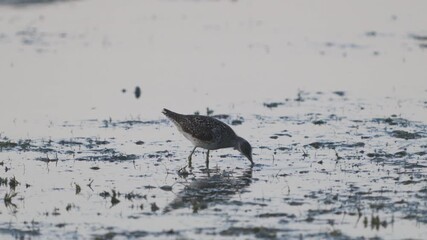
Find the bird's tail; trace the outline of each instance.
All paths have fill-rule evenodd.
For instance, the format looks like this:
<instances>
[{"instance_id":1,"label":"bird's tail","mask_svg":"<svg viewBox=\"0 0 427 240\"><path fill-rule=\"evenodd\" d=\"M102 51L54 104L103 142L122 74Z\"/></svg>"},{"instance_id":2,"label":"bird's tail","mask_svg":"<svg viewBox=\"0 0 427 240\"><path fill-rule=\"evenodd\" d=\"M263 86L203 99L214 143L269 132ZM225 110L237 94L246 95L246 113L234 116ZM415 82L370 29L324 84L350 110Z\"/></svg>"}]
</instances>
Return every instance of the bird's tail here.
<instances>
[{"instance_id":1,"label":"bird's tail","mask_svg":"<svg viewBox=\"0 0 427 240\"><path fill-rule=\"evenodd\" d=\"M176 120L177 120L178 116L180 115L176 113L165 108L164 108L162 112L165 116L171 119Z\"/></svg>"}]
</instances>

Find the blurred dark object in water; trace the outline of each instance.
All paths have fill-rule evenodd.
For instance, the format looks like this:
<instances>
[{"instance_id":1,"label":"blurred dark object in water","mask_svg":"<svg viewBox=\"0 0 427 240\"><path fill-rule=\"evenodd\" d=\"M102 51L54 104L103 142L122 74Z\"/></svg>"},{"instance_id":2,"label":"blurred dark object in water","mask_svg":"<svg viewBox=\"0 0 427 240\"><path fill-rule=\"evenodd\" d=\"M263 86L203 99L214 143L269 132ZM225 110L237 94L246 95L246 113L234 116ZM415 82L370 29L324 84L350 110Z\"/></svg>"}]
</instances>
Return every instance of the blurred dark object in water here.
<instances>
[{"instance_id":1,"label":"blurred dark object in water","mask_svg":"<svg viewBox=\"0 0 427 240\"><path fill-rule=\"evenodd\" d=\"M141 90L139 86L138 85L135 89L134 93L136 98L138 99L141 95Z\"/></svg>"},{"instance_id":2,"label":"blurred dark object in water","mask_svg":"<svg viewBox=\"0 0 427 240\"><path fill-rule=\"evenodd\" d=\"M343 91L334 91L333 93L339 96L343 97L345 94L345 92Z\"/></svg>"},{"instance_id":3,"label":"blurred dark object in water","mask_svg":"<svg viewBox=\"0 0 427 240\"><path fill-rule=\"evenodd\" d=\"M410 37L416 40L421 41L427 41L427 35L419 35L414 34L410 35Z\"/></svg>"},{"instance_id":4,"label":"blurred dark object in water","mask_svg":"<svg viewBox=\"0 0 427 240\"><path fill-rule=\"evenodd\" d=\"M423 138L423 136L418 133L412 133L402 130L395 130L390 133L390 134L392 137L406 139L404 140L415 139Z\"/></svg>"},{"instance_id":5,"label":"blurred dark object in water","mask_svg":"<svg viewBox=\"0 0 427 240\"><path fill-rule=\"evenodd\" d=\"M231 125L239 125L243 123L243 121L239 119L234 119L236 120L232 120Z\"/></svg>"},{"instance_id":6,"label":"blurred dark object in water","mask_svg":"<svg viewBox=\"0 0 427 240\"><path fill-rule=\"evenodd\" d=\"M375 31L371 31L364 33L367 35L365 36L373 37L377 36L377 32Z\"/></svg>"},{"instance_id":7,"label":"blurred dark object in water","mask_svg":"<svg viewBox=\"0 0 427 240\"><path fill-rule=\"evenodd\" d=\"M280 102L272 102L270 103L264 103L263 105L266 107L271 109L272 108L276 108L281 105L284 105L284 103Z\"/></svg>"},{"instance_id":8,"label":"blurred dark object in water","mask_svg":"<svg viewBox=\"0 0 427 240\"><path fill-rule=\"evenodd\" d=\"M323 125L327 123L326 121L322 120L318 120L311 122L316 125Z\"/></svg>"},{"instance_id":9,"label":"blurred dark object in water","mask_svg":"<svg viewBox=\"0 0 427 240\"><path fill-rule=\"evenodd\" d=\"M411 123L410 121L406 119L400 118L393 116L386 118L376 118L372 119L372 123L373 122L384 124L387 124L392 126L396 126L407 127L411 125Z\"/></svg>"}]
</instances>

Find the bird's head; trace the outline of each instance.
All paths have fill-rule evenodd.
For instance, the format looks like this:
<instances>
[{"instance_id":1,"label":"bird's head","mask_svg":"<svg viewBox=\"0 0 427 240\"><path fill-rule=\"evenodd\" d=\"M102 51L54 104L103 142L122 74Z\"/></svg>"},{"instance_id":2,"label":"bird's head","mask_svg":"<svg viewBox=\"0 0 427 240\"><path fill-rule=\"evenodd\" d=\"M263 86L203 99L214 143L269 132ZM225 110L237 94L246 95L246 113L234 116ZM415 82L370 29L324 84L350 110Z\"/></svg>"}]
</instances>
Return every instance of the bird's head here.
<instances>
[{"instance_id":1,"label":"bird's head","mask_svg":"<svg viewBox=\"0 0 427 240\"><path fill-rule=\"evenodd\" d=\"M252 158L252 148L248 141L247 141L244 139L239 137L236 145L236 149L242 154L250 161L252 165L254 164Z\"/></svg>"}]
</instances>

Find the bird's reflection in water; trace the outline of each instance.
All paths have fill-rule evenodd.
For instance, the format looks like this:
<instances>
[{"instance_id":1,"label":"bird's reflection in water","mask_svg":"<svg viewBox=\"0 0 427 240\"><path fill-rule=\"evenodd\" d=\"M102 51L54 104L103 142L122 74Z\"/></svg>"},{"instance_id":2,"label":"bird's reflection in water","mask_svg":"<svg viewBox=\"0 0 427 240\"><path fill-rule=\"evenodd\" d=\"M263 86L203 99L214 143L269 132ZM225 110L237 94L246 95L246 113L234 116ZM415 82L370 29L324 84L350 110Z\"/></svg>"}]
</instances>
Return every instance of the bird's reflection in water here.
<instances>
[{"instance_id":1,"label":"bird's reflection in water","mask_svg":"<svg viewBox=\"0 0 427 240\"><path fill-rule=\"evenodd\" d=\"M225 203L231 199L236 194L242 193L252 183L252 168L239 171L219 171L216 173L212 173L212 172L205 177L195 179L185 187L182 191L178 193L176 198L163 210L166 213L176 209L191 207L195 213L210 206L221 203Z\"/></svg>"}]
</instances>

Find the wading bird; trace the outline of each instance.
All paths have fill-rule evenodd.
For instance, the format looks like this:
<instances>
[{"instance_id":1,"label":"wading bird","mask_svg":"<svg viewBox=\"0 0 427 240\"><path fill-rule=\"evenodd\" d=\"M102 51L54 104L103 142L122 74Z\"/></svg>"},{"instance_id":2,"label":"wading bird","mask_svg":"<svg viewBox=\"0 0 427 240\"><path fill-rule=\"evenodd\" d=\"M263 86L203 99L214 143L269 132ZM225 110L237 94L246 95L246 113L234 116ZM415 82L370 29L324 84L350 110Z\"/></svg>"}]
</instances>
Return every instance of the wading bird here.
<instances>
[{"instance_id":1,"label":"wading bird","mask_svg":"<svg viewBox=\"0 0 427 240\"><path fill-rule=\"evenodd\" d=\"M223 148L228 148L232 147L240 152L251 162L251 166L255 165L252 160L252 148L248 141L236 135L230 126L212 117L196 115L185 115L176 113L164 108L162 113L174 123L178 129L187 139L191 141L194 146L194 148L188 157L189 165L191 168L192 155L198 147L205 149L207 149L206 160L206 166L209 167L209 154L210 150L215 150Z\"/></svg>"}]
</instances>

